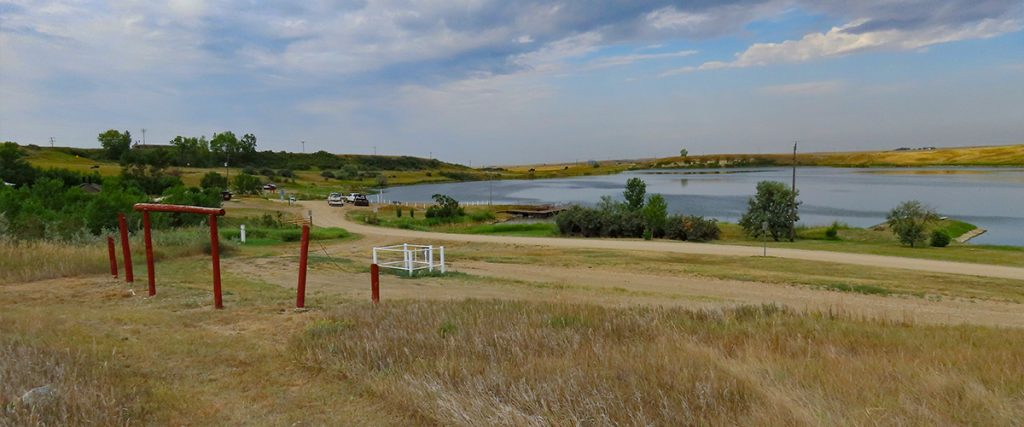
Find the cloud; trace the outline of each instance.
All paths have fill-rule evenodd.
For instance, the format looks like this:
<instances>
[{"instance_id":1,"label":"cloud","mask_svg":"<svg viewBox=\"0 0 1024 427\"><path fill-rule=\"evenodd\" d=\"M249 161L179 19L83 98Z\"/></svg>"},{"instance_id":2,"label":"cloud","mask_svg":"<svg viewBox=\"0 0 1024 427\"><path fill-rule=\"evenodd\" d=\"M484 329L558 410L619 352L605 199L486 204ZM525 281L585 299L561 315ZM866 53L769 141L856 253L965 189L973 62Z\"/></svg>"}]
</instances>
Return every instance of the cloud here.
<instances>
[{"instance_id":1,"label":"cloud","mask_svg":"<svg viewBox=\"0 0 1024 427\"><path fill-rule=\"evenodd\" d=\"M777 85L765 86L758 89L759 93L770 95L782 95L786 96L793 95L825 95L834 94L842 90L846 84L843 81L835 80L829 81L819 81Z\"/></svg>"},{"instance_id":2,"label":"cloud","mask_svg":"<svg viewBox=\"0 0 1024 427\"><path fill-rule=\"evenodd\" d=\"M683 51L648 54L636 54L613 56L600 58L592 61L590 65L595 68L600 68L627 65L641 61L668 59L685 57L694 55L699 52L695 50L683 50Z\"/></svg>"},{"instance_id":3,"label":"cloud","mask_svg":"<svg viewBox=\"0 0 1024 427\"><path fill-rule=\"evenodd\" d=\"M742 68L775 64L798 63L868 51L913 51L940 44L973 39L984 39L1022 30L1022 21L1012 13L1012 9L1006 9L1000 16L980 18L974 21L955 21L942 14L941 18L930 19L912 16L904 19L883 19L861 18L822 33L810 33L797 40L787 40L780 43L756 43L736 55L733 61L709 61L697 66L682 67L662 72L662 76L669 76L688 72L729 68Z\"/></svg>"}]
</instances>

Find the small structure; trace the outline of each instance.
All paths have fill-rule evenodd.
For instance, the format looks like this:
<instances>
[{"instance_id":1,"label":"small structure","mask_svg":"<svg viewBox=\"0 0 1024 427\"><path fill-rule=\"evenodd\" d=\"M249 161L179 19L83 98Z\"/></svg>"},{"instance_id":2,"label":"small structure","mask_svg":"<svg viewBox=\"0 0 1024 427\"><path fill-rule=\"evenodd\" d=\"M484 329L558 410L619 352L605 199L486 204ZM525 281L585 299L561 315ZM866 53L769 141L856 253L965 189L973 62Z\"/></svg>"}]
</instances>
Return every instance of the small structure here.
<instances>
[{"instance_id":1,"label":"small structure","mask_svg":"<svg viewBox=\"0 0 1024 427\"><path fill-rule=\"evenodd\" d=\"M436 247L432 245L417 245L405 243L404 244L373 248L373 255L372 264L384 268L388 268L406 271L410 277L417 270L426 270L433 272L436 267L441 273L445 273L445 263L444 246ZM438 256L435 262L435 255Z\"/></svg>"}]
</instances>

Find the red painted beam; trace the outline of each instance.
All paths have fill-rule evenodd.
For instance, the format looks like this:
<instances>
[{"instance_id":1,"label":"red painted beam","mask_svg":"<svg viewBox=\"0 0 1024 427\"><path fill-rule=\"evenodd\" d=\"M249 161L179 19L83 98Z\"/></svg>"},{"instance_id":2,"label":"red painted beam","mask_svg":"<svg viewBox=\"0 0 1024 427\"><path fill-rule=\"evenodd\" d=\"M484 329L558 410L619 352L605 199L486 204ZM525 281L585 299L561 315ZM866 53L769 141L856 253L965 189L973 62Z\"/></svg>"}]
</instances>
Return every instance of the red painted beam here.
<instances>
[{"instance_id":1,"label":"red painted beam","mask_svg":"<svg viewBox=\"0 0 1024 427\"><path fill-rule=\"evenodd\" d=\"M379 303L380 298L379 289L379 266L376 264L371 264L370 268L371 280L371 294L372 302L375 304Z\"/></svg>"},{"instance_id":2,"label":"red painted beam","mask_svg":"<svg viewBox=\"0 0 1024 427\"><path fill-rule=\"evenodd\" d=\"M191 213L196 214L221 216L225 215L225 210L221 208L214 208L191 206L165 204L143 203L138 203L133 206L133 210L144 212L148 211L153 212Z\"/></svg>"},{"instance_id":3,"label":"red painted beam","mask_svg":"<svg viewBox=\"0 0 1024 427\"><path fill-rule=\"evenodd\" d=\"M155 281L154 258L153 253L150 216L148 211L143 210L142 212L146 258L147 265L148 285L148 295L153 296L156 294Z\"/></svg>"},{"instance_id":4,"label":"red painted beam","mask_svg":"<svg viewBox=\"0 0 1024 427\"><path fill-rule=\"evenodd\" d=\"M220 257L219 259L219 243L217 219L217 214L210 214L209 217L211 244L212 267L214 294L215 309L222 309L223 307L221 288Z\"/></svg>"},{"instance_id":5,"label":"red painted beam","mask_svg":"<svg viewBox=\"0 0 1024 427\"><path fill-rule=\"evenodd\" d=\"M107 239L109 261L111 273L113 278L118 278L118 269L116 257L114 238L109 235Z\"/></svg>"},{"instance_id":6,"label":"red painted beam","mask_svg":"<svg viewBox=\"0 0 1024 427\"><path fill-rule=\"evenodd\" d=\"M309 225L302 225L300 260L298 276L296 307L299 308L304 308L307 269L308 263L309 231Z\"/></svg>"},{"instance_id":7,"label":"red painted beam","mask_svg":"<svg viewBox=\"0 0 1024 427\"><path fill-rule=\"evenodd\" d=\"M133 265L131 255L130 245L127 226L125 217L123 213L118 213L118 219L120 236L123 254L123 258L125 267L125 278L127 283L132 283L134 279L133 276Z\"/></svg>"}]
</instances>

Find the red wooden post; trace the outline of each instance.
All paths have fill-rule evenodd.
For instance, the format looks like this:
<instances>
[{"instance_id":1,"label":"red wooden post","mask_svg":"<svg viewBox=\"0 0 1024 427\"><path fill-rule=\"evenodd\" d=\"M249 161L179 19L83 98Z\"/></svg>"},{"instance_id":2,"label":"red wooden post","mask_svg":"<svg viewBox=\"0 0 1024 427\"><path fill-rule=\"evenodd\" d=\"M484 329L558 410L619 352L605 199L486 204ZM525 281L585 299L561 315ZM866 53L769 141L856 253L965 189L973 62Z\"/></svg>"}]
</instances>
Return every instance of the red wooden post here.
<instances>
[{"instance_id":1,"label":"red wooden post","mask_svg":"<svg viewBox=\"0 0 1024 427\"><path fill-rule=\"evenodd\" d=\"M148 211L143 211L142 213L144 233L144 239L147 265L148 287L148 295L152 296L156 295L154 262L152 245L150 216Z\"/></svg>"},{"instance_id":2,"label":"red wooden post","mask_svg":"<svg viewBox=\"0 0 1024 427\"><path fill-rule=\"evenodd\" d=\"M296 308L304 308L305 291L308 260L309 232L309 225L302 225L300 260L299 272L297 288Z\"/></svg>"},{"instance_id":3,"label":"red wooden post","mask_svg":"<svg viewBox=\"0 0 1024 427\"><path fill-rule=\"evenodd\" d=\"M217 215L211 213L209 217L211 244L212 270L215 306L216 309L223 309L221 287L220 261L219 259L219 244L217 220Z\"/></svg>"},{"instance_id":4,"label":"red wooden post","mask_svg":"<svg viewBox=\"0 0 1024 427\"><path fill-rule=\"evenodd\" d=\"M115 244L112 236L108 236L107 240L108 246L108 253L111 273L113 278L118 278L118 269L115 250Z\"/></svg>"},{"instance_id":5,"label":"red wooden post","mask_svg":"<svg viewBox=\"0 0 1024 427\"><path fill-rule=\"evenodd\" d=\"M131 255L130 244L128 234L128 230L124 213L118 213L118 219L120 236L123 254L123 259L125 267L126 283L132 283L134 279L133 276L133 267Z\"/></svg>"},{"instance_id":6,"label":"red wooden post","mask_svg":"<svg viewBox=\"0 0 1024 427\"><path fill-rule=\"evenodd\" d=\"M380 298L379 291L379 266L376 264L371 264L370 268L371 280L371 295L373 303L375 304L379 303Z\"/></svg>"}]
</instances>

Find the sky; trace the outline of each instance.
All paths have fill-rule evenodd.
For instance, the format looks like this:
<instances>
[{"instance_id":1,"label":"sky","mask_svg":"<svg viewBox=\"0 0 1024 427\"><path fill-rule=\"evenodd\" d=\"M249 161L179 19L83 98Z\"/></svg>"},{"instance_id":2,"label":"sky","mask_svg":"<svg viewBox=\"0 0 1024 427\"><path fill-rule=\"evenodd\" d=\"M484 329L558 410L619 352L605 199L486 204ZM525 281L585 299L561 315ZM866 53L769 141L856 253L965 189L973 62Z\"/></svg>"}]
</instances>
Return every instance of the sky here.
<instances>
[{"instance_id":1,"label":"sky","mask_svg":"<svg viewBox=\"0 0 1024 427\"><path fill-rule=\"evenodd\" d=\"M803 152L1024 143L1024 3L1019 0L890 0L582 1L427 0L345 1L10 1L0 0L0 139L26 144L97 147L96 134L111 128L128 131L152 144L165 144L176 136L199 136L225 131L256 134L260 150L318 151L425 156L476 166L670 156L685 148L692 154L785 152L798 140Z\"/></svg>"}]
</instances>

